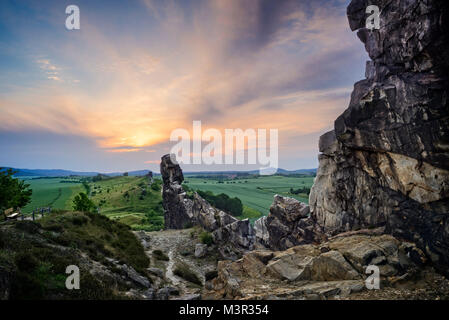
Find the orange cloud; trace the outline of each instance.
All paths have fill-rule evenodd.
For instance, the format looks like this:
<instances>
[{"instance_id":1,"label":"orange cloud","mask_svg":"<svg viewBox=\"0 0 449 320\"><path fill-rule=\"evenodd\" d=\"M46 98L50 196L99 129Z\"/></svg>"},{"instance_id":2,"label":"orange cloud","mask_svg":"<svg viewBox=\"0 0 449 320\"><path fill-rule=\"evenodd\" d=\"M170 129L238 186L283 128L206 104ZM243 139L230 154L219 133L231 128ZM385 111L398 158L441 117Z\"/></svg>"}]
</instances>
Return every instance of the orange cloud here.
<instances>
[{"instance_id":1,"label":"orange cloud","mask_svg":"<svg viewBox=\"0 0 449 320\"><path fill-rule=\"evenodd\" d=\"M274 25L282 26L260 34L259 7L258 1L251 1L242 6L242 1L215 0L193 10L192 23L188 23L181 6L174 1L162 2L143 1L158 24L151 30L137 31L133 33L116 33L112 36L101 30L101 24L84 20L82 30L89 30L57 47L58 66L54 65L52 58L38 59L37 63L51 81L36 82L32 87L24 87L7 94L0 94L0 129L13 130L37 129L63 134L75 134L93 138L100 147L111 153L154 152L143 148L168 142L171 131L176 128L191 128L193 120L201 120L205 126L223 130L227 128L278 128L281 143L299 134L308 134L326 129L346 106L350 88L321 82L339 67L339 60L332 54L359 44L348 31L345 15L323 8L316 8L307 16L300 6L278 12ZM331 89L318 89L322 86Z\"/></svg>"},{"instance_id":2,"label":"orange cloud","mask_svg":"<svg viewBox=\"0 0 449 320\"><path fill-rule=\"evenodd\" d=\"M160 162L160 160L149 160L144 162L146 164L159 164Z\"/></svg>"}]
</instances>

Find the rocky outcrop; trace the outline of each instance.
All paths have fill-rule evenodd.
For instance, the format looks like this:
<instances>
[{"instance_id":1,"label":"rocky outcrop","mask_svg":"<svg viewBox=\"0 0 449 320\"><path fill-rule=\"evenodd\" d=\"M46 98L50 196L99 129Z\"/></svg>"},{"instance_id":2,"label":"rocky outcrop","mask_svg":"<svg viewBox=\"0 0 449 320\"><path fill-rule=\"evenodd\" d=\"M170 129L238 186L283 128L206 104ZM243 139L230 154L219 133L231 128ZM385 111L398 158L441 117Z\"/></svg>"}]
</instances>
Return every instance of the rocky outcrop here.
<instances>
[{"instance_id":1,"label":"rocky outcrop","mask_svg":"<svg viewBox=\"0 0 449 320\"><path fill-rule=\"evenodd\" d=\"M344 237L339 237L318 245L304 245L296 246L284 251L276 252L265 250L255 250L245 255L237 261L220 261L218 265L218 276L212 281L214 293L219 297L244 299L303 298L313 297L323 299L335 296L347 296L355 292L365 290L366 269L368 265L379 266L381 286L393 285L399 281L413 276L424 262L426 258L423 252L412 243L402 242L389 235L372 236L364 235L351 235Z\"/></svg>"},{"instance_id":2,"label":"rocky outcrop","mask_svg":"<svg viewBox=\"0 0 449 320\"><path fill-rule=\"evenodd\" d=\"M257 242L268 248L275 250L284 250L297 245L303 244L316 243L325 239L324 235L320 229L319 225L314 221L310 214L309 206L293 198L283 197L279 195L275 195L273 204L271 205L269 215L261 218L256 221L254 226Z\"/></svg>"},{"instance_id":3,"label":"rocky outcrop","mask_svg":"<svg viewBox=\"0 0 449 320\"><path fill-rule=\"evenodd\" d=\"M182 229L188 226L198 225L212 233L213 238L216 243L222 243L234 245L238 248L249 250L253 250L255 236L253 228L248 219L243 220L239 220L231 215L215 208L195 192L189 197L181 185L184 179L182 171L179 165L174 159L174 155L164 155L161 160L161 173L163 180L163 190L162 188L165 225L165 229Z\"/></svg>"},{"instance_id":4,"label":"rocky outcrop","mask_svg":"<svg viewBox=\"0 0 449 320\"><path fill-rule=\"evenodd\" d=\"M167 154L162 157L160 166L160 170L163 181L162 193L164 213L164 221L166 229L180 229L184 228L188 225L193 223L193 215L192 210L193 202L187 198L186 194L181 185L184 180L182 171L179 165L171 159L171 156Z\"/></svg>"},{"instance_id":5,"label":"rocky outcrop","mask_svg":"<svg viewBox=\"0 0 449 320\"><path fill-rule=\"evenodd\" d=\"M253 249L255 237L254 236L254 231L248 219L238 220L229 224L227 224L213 231L212 235L215 241L219 243L230 243L238 245L239 247L246 248L249 250Z\"/></svg>"},{"instance_id":6,"label":"rocky outcrop","mask_svg":"<svg viewBox=\"0 0 449 320\"><path fill-rule=\"evenodd\" d=\"M448 22L449 14L447 1L353 0L347 10L351 30L358 30L357 34L372 60L367 63L365 79L355 84L349 107L335 122L335 129L320 138L319 170L309 200L312 217L328 235L364 228L384 227L385 231L398 237L414 241L441 270L447 273L449 262L449 139L448 74L449 59ZM381 10L380 30L369 30L365 28L366 6L376 4Z\"/></svg>"}]
</instances>

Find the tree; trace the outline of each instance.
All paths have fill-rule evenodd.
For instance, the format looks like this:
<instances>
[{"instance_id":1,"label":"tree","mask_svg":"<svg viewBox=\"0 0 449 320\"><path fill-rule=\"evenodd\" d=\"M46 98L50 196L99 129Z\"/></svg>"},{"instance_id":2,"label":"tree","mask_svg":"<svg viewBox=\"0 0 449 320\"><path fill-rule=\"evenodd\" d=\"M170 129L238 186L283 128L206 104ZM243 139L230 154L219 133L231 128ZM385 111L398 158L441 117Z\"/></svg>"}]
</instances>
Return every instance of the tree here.
<instances>
[{"instance_id":1,"label":"tree","mask_svg":"<svg viewBox=\"0 0 449 320\"><path fill-rule=\"evenodd\" d=\"M129 175L128 172L126 172L122 174L124 175L122 176L128 176Z\"/></svg>"},{"instance_id":2,"label":"tree","mask_svg":"<svg viewBox=\"0 0 449 320\"><path fill-rule=\"evenodd\" d=\"M77 211L88 212L94 212L95 208L95 205L92 200L89 199L86 193L80 193L74 198L73 203L73 209Z\"/></svg>"},{"instance_id":3,"label":"tree","mask_svg":"<svg viewBox=\"0 0 449 320\"><path fill-rule=\"evenodd\" d=\"M9 168L9 169L0 168L0 209L14 208L18 208L23 207L31 201L32 190L28 188L30 184L27 184L22 180L12 177L16 172Z\"/></svg>"},{"instance_id":4,"label":"tree","mask_svg":"<svg viewBox=\"0 0 449 320\"><path fill-rule=\"evenodd\" d=\"M217 208L225 211L229 213L234 216L241 216L243 213L243 205L241 201L238 197L231 198L226 194L222 193L218 195L214 195L211 191L205 191L197 190L198 194L207 201L213 206Z\"/></svg>"}]
</instances>

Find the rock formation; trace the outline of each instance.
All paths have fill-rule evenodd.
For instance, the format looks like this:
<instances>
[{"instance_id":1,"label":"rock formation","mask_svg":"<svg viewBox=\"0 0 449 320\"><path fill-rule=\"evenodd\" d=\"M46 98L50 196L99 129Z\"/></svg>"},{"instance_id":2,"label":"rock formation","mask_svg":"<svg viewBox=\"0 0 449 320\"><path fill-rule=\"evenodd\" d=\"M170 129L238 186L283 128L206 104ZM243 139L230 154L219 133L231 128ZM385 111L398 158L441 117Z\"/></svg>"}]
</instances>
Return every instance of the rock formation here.
<instances>
[{"instance_id":1,"label":"rock formation","mask_svg":"<svg viewBox=\"0 0 449 320\"><path fill-rule=\"evenodd\" d=\"M273 204L271 205L269 215L261 218L256 221L254 226L257 242L268 248L275 250L284 250L294 246L302 244L315 243L319 242L325 239L324 235L319 226L310 215L309 206L297 200L292 198L275 195Z\"/></svg>"},{"instance_id":2,"label":"rock formation","mask_svg":"<svg viewBox=\"0 0 449 320\"><path fill-rule=\"evenodd\" d=\"M220 261L218 265L218 277L212 281L215 298L271 299L276 298L289 298L293 299L308 298L326 299L336 296L343 297L365 289L366 267L370 265L379 265L382 285L390 285L413 276L426 259L424 253L412 243L401 242L389 235L368 236L364 235L353 235L344 237L339 237L318 245L304 245L296 246L284 251L276 252L265 250L255 250L247 254L237 261Z\"/></svg>"},{"instance_id":3,"label":"rock formation","mask_svg":"<svg viewBox=\"0 0 449 320\"><path fill-rule=\"evenodd\" d=\"M348 7L347 12L351 30L358 30L357 35L364 44L371 59L366 65L366 79L355 84L349 107L335 122L335 130L327 133L320 138L319 170L309 200L312 216L328 235L364 228L385 227L385 231L397 237L414 241L442 271L446 271L449 264L449 115L448 100L449 14L447 1L421 1L353 0ZM380 30L365 29L366 7L373 4L380 8Z\"/></svg>"},{"instance_id":4,"label":"rock formation","mask_svg":"<svg viewBox=\"0 0 449 320\"><path fill-rule=\"evenodd\" d=\"M216 243L229 244L245 250L252 250L255 238L253 228L247 219L243 220L239 220L229 214L215 208L195 192L189 197L181 185L184 179L182 171L178 163L172 160L173 155L164 155L161 160L161 173L163 180L163 187L162 191L165 223L165 229L182 229L188 226L198 225L212 233L213 238Z\"/></svg>"},{"instance_id":5,"label":"rock formation","mask_svg":"<svg viewBox=\"0 0 449 320\"><path fill-rule=\"evenodd\" d=\"M366 266L374 265L379 267L382 284L388 287L407 280L416 287L415 279L438 279L430 264L447 275L449 263L449 114L448 101L449 41L449 3L441 0L352 0L347 10L351 30L356 30L371 59L366 65L366 79L355 84L349 107L335 122L334 129L320 137L319 146L320 151L318 172L309 199L310 207L294 199L276 196L268 216L255 221L254 232L240 221L234 222L196 195L190 204L183 209L192 220L213 231L215 239L230 241L250 249L251 238L256 237L256 249L235 261L219 261L218 276L208 285L213 288L209 294L216 298L268 299L273 298L317 298L342 297L365 290ZM367 5L377 5L380 9L380 30L365 29ZM437 292L441 286L449 291L449 282L445 278L428 282L445 284L431 287L431 292ZM180 190L176 184L169 193L184 194L178 178ZM185 199L181 196L169 208L177 208ZM169 178L174 174L164 173Z\"/></svg>"},{"instance_id":6,"label":"rock formation","mask_svg":"<svg viewBox=\"0 0 449 320\"><path fill-rule=\"evenodd\" d=\"M182 171L179 165L173 162L168 154L162 157L160 166L160 170L163 181L162 193L164 213L165 229L182 229L193 222L193 215L192 210L193 202L186 197L186 193L183 189L181 185L184 179Z\"/></svg>"}]
</instances>

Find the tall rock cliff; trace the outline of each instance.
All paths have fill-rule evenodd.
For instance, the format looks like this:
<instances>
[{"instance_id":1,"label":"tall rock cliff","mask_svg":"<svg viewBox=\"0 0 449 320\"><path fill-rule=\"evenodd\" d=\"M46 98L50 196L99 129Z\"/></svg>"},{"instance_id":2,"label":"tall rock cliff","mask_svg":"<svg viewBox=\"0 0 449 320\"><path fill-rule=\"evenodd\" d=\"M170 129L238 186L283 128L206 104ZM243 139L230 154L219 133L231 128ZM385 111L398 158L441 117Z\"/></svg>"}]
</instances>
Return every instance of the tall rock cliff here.
<instances>
[{"instance_id":1,"label":"tall rock cliff","mask_svg":"<svg viewBox=\"0 0 449 320\"><path fill-rule=\"evenodd\" d=\"M193 222L193 214L191 209L193 205L192 201L187 198L186 194L181 185L184 180L182 171L179 165L172 160L169 154L162 156L160 167L160 170L163 181L162 193L164 213L164 221L166 229L182 229Z\"/></svg>"},{"instance_id":2,"label":"tall rock cliff","mask_svg":"<svg viewBox=\"0 0 449 320\"><path fill-rule=\"evenodd\" d=\"M371 59L366 65L366 79L355 84L349 107L335 122L334 130L323 135L320 140L319 170L309 199L311 214L328 235L364 228L382 227L394 236L415 242L441 270L447 270L449 263L449 111L448 107L449 31L448 0L353 0L347 8L347 13L351 30L356 30ZM368 14L364 13L368 5L377 5L380 10L380 30L367 30L365 25Z\"/></svg>"}]
</instances>

